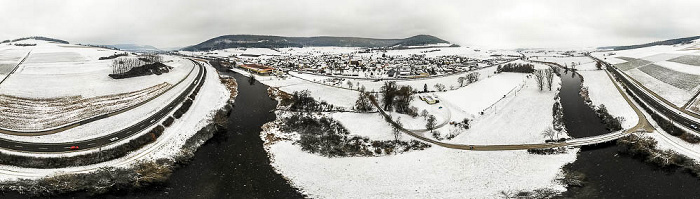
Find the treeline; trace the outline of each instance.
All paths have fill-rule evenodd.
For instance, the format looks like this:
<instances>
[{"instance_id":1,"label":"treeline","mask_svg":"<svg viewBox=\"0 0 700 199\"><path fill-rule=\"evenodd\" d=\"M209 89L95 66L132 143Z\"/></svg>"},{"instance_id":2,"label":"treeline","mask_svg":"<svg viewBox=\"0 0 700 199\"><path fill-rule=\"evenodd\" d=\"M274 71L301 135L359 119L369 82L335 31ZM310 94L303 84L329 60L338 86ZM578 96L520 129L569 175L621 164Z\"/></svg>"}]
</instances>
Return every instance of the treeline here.
<instances>
[{"instance_id":1,"label":"treeline","mask_svg":"<svg viewBox=\"0 0 700 199\"><path fill-rule=\"evenodd\" d=\"M119 57L113 60L112 65L112 72L109 76L115 79L120 79L154 74L159 75L169 72L173 68L162 63L162 57L159 55L143 55L136 58L130 57Z\"/></svg>"},{"instance_id":2,"label":"treeline","mask_svg":"<svg viewBox=\"0 0 700 199\"><path fill-rule=\"evenodd\" d=\"M525 63L527 64L515 63L508 63L501 66L500 64L497 68L497 72L499 73L504 72L510 72L527 73L531 73L535 71L534 66L533 64Z\"/></svg>"},{"instance_id":3,"label":"treeline","mask_svg":"<svg viewBox=\"0 0 700 199\"><path fill-rule=\"evenodd\" d=\"M30 46L35 46L38 44L25 44L15 43L14 46L19 46L23 47Z\"/></svg>"},{"instance_id":4,"label":"treeline","mask_svg":"<svg viewBox=\"0 0 700 199\"><path fill-rule=\"evenodd\" d=\"M7 40L2 43L9 42L14 42L26 40L31 39L47 41L59 43L65 44L69 44L69 42L63 40L51 38L39 36L34 36L30 37L25 37L17 39L16 39L9 41Z\"/></svg>"},{"instance_id":5,"label":"treeline","mask_svg":"<svg viewBox=\"0 0 700 199\"><path fill-rule=\"evenodd\" d=\"M124 52L125 53L121 53L110 55L111 56L101 57L97 59L100 60L114 59L118 57L124 56L128 56L128 53Z\"/></svg>"},{"instance_id":6,"label":"treeline","mask_svg":"<svg viewBox=\"0 0 700 199\"><path fill-rule=\"evenodd\" d=\"M463 77L459 77L457 80L460 85L460 87L462 87L469 84L474 83L478 81L480 76L480 73L474 72L472 73L470 73Z\"/></svg>"},{"instance_id":7,"label":"treeline","mask_svg":"<svg viewBox=\"0 0 700 199\"><path fill-rule=\"evenodd\" d=\"M694 176L700 176L700 164L694 160L686 156L670 150L661 150L657 149L657 141L652 138L635 135L634 134L618 139L617 144L622 147L620 153L641 159L647 162L663 168L671 168L675 167L680 168Z\"/></svg>"}]
</instances>

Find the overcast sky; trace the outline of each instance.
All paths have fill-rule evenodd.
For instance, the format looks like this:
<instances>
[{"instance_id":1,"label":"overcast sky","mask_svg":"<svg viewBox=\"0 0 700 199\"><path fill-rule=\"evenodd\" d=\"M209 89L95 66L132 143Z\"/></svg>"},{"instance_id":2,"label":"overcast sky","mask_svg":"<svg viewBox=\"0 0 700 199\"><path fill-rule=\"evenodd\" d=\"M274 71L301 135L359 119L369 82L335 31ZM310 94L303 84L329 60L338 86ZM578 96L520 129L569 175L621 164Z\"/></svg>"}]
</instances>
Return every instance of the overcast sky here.
<instances>
[{"instance_id":1,"label":"overcast sky","mask_svg":"<svg viewBox=\"0 0 700 199\"><path fill-rule=\"evenodd\" d=\"M290 0L259 0L237 1L211 0L163 0L159 1L129 0L105 1L101 0L41 1L28 0L8 1L2 0L0 4L0 40L39 35L57 38L76 43L109 44L126 43L148 44L163 48L193 45L217 36L229 34L256 34L290 36L348 36L382 38L404 38L419 34L430 34L460 45L492 48L549 47L589 47L611 45L635 44L680 37L700 35L700 1L594 0L569 1L565 0L515 0L509 1L493 0L473 1L457 0L453 1L425 0L355 0L351 1L323 0L294 1Z\"/></svg>"}]
</instances>

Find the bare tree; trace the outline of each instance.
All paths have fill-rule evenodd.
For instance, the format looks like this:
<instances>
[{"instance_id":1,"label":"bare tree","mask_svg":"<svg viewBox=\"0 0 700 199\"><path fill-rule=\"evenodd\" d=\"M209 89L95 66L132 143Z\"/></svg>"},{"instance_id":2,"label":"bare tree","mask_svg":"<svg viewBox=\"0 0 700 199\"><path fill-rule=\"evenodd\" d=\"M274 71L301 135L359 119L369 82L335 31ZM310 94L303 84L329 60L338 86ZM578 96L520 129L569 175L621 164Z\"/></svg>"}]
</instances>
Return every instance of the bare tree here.
<instances>
[{"instance_id":1,"label":"bare tree","mask_svg":"<svg viewBox=\"0 0 700 199\"><path fill-rule=\"evenodd\" d=\"M114 59L112 63L112 70L113 68L112 74L122 74L127 72L133 68L138 67L145 64L145 62L139 59L131 57L121 57Z\"/></svg>"},{"instance_id":2,"label":"bare tree","mask_svg":"<svg viewBox=\"0 0 700 199\"><path fill-rule=\"evenodd\" d=\"M427 110L423 109L420 114L424 119L428 119L427 118L429 114Z\"/></svg>"},{"instance_id":3,"label":"bare tree","mask_svg":"<svg viewBox=\"0 0 700 199\"><path fill-rule=\"evenodd\" d=\"M435 84L434 86L437 90L443 92L441 91L446 91L446 86L440 83Z\"/></svg>"},{"instance_id":4,"label":"bare tree","mask_svg":"<svg viewBox=\"0 0 700 199\"><path fill-rule=\"evenodd\" d=\"M479 79L480 73L472 72L474 73L469 73L466 77L468 83L473 83L478 81Z\"/></svg>"},{"instance_id":5,"label":"bare tree","mask_svg":"<svg viewBox=\"0 0 700 199\"><path fill-rule=\"evenodd\" d=\"M549 127L544 131L543 130L542 134L545 138L549 138L549 140L554 140L554 135L555 137L556 133L551 127Z\"/></svg>"},{"instance_id":6,"label":"bare tree","mask_svg":"<svg viewBox=\"0 0 700 199\"><path fill-rule=\"evenodd\" d=\"M539 89L542 90L543 90L544 82L544 74L543 70L537 70L534 72L535 80Z\"/></svg>"},{"instance_id":7,"label":"bare tree","mask_svg":"<svg viewBox=\"0 0 700 199\"><path fill-rule=\"evenodd\" d=\"M554 77L554 74L552 70L550 69L546 69L545 71L544 69L546 80L547 85L550 91L552 90L552 86Z\"/></svg>"},{"instance_id":8,"label":"bare tree","mask_svg":"<svg viewBox=\"0 0 700 199\"><path fill-rule=\"evenodd\" d=\"M601 62L597 61L595 66L596 66L597 69L600 70L602 69L602 65Z\"/></svg>"},{"instance_id":9,"label":"bare tree","mask_svg":"<svg viewBox=\"0 0 700 199\"><path fill-rule=\"evenodd\" d=\"M459 77L458 80L457 80L460 85L460 87L462 87L464 82L466 78L467 77Z\"/></svg>"},{"instance_id":10,"label":"bare tree","mask_svg":"<svg viewBox=\"0 0 700 199\"><path fill-rule=\"evenodd\" d=\"M393 127L393 131L392 133L394 137L395 142L398 143L401 136L401 133L400 128L402 128L402 123L400 119L402 118L398 117L395 123L397 124L395 126L391 126Z\"/></svg>"},{"instance_id":11,"label":"bare tree","mask_svg":"<svg viewBox=\"0 0 700 199\"><path fill-rule=\"evenodd\" d=\"M436 127L436 119L434 115L430 115L428 118L426 125L426 128L432 133L433 131Z\"/></svg>"},{"instance_id":12,"label":"bare tree","mask_svg":"<svg viewBox=\"0 0 700 199\"><path fill-rule=\"evenodd\" d=\"M348 79L347 84L350 89L352 89L354 85L351 81L350 81Z\"/></svg>"}]
</instances>

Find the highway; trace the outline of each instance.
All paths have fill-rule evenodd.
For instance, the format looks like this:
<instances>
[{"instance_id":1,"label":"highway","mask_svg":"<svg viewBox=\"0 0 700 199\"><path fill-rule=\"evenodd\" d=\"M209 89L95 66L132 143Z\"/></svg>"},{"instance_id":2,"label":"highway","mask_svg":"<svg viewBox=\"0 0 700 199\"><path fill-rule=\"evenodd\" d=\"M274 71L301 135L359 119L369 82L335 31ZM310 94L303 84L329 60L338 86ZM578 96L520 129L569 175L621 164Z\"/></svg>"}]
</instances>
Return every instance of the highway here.
<instances>
[{"instance_id":1,"label":"highway","mask_svg":"<svg viewBox=\"0 0 700 199\"><path fill-rule=\"evenodd\" d=\"M696 132L700 131L700 123L688 117L693 117L691 116L683 116L681 110L674 110L664 105L646 92L640 89L638 85L629 80L632 77L629 77L624 74L615 67L608 63L591 56L594 60L595 59L599 61L607 66L607 70L613 73L619 79L624 83L626 87L631 89L630 90L637 96L653 108L672 120L672 121Z\"/></svg>"},{"instance_id":2,"label":"highway","mask_svg":"<svg viewBox=\"0 0 700 199\"><path fill-rule=\"evenodd\" d=\"M137 123L112 133L99 137L91 139L74 142L56 143L45 143L23 142L2 138L0 138L0 148L15 151L41 153L53 153L72 152L98 148L133 136L152 126L156 125L163 119L169 116L172 111L179 107L178 105L186 100L189 96L197 87L201 87L206 77L206 68L201 64L193 60L190 60L199 67L197 76L193 82L176 98L156 113ZM78 146L79 150L71 149L72 146Z\"/></svg>"}]
</instances>

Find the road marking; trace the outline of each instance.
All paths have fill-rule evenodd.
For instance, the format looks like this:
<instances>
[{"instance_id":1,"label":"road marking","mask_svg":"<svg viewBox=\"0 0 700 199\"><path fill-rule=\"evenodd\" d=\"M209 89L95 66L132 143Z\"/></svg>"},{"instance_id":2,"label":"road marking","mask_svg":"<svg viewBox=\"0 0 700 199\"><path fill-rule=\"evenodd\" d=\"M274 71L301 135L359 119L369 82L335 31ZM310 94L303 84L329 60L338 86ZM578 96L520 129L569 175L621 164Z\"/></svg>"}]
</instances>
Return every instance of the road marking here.
<instances>
[{"instance_id":1,"label":"road marking","mask_svg":"<svg viewBox=\"0 0 700 199\"><path fill-rule=\"evenodd\" d=\"M88 146L94 145L96 143L89 143Z\"/></svg>"},{"instance_id":2,"label":"road marking","mask_svg":"<svg viewBox=\"0 0 700 199\"><path fill-rule=\"evenodd\" d=\"M41 147L38 149L47 150L49 148Z\"/></svg>"},{"instance_id":3,"label":"road marking","mask_svg":"<svg viewBox=\"0 0 700 199\"><path fill-rule=\"evenodd\" d=\"M14 146L17 148L22 148L24 146L16 145Z\"/></svg>"}]
</instances>

